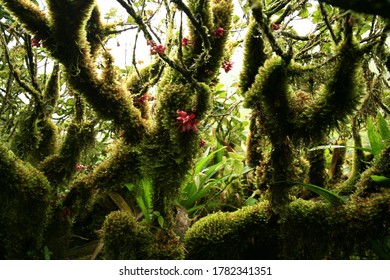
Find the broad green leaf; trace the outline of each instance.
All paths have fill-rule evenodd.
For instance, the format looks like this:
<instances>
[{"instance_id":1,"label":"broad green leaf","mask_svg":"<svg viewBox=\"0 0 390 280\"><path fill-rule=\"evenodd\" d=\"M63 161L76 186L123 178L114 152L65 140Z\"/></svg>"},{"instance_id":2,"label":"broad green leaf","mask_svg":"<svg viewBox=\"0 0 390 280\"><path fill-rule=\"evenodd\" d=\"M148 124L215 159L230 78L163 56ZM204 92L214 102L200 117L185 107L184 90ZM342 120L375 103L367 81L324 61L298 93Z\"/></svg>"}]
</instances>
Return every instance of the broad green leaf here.
<instances>
[{"instance_id":1,"label":"broad green leaf","mask_svg":"<svg viewBox=\"0 0 390 280\"><path fill-rule=\"evenodd\" d=\"M145 218L147 222L150 222L150 215L149 211L145 205L144 201L143 200L140 196L137 196L136 199L137 203L141 210L144 215Z\"/></svg>"},{"instance_id":2,"label":"broad green leaf","mask_svg":"<svg viewBox=\"0 0 390 280\"><path fill-rule=\"evenodd\" d=\"M239 176L243 173L244 169L244 163L242 161L234 160L232 165L233 169L233 173L237 175L238 176Z\"/></svg>"},{"instance_id":3,"label":"broad green leaf","mask_svg":"<svg viewBox=\"0 0 390 280\"><path fill-rule=\"evenodd\" d=\"M161 215L159 216L158 217L158 222L161 228L165 227L164 226L164 219Z\"/></svg>"},{"instance_id":4,"label":"broad green leaf","mask_svg":"<svg viewBox=\"0 0 390 280\"><path fill-rule=\"evenodd\" d=\"M181 204L184 208L188 209L192 207L193 207L194 203L206 195L212 185L211 184L207 184L204 188L202 188L189 197L185 200L181 202Z\"/></svg>"},{"instance_id":5,"label":"broad green leaf","mask_svg":"<svg viewBox=\"0 0 390 280\"><path fill-rule=\"evenodd\" d=\"M383 141L384 140L390 139L390 130L386 121L383 116L379 113L378 113L377 117L379 122L378 126L380 135L381 135Z\"/></svg>"},{"instance_id":6,"label":"broad green leaf","mask_svg":"<svg viewBox=\"0 0 390 280\"><path fill-rule=\"evenodd\" d=\"M312 191L316 193L332 204L336 205L345 202L345 199L342 197L328 190L323 188L316 185L305 183L299 182L297 183L293 183L296 184L301 185Z\"/></svg>"},{"instance_id":7,"label":"broad green leaf","mask_svg":"<svg viewBox=\"0 0 390 280\"><path fill-rule=\"evenodd\" d=\"M369 177L375 182L381 185L388 187L390 186L390 178L384 176L372 175Z\"/></svg>"},{"instance_id":8,"label":"broad green leaf","mask_svg":"<svg viewBox=\"0 0 390 280\"><path fill-rule=\"evenodd\" d=\"M164 218L162 217L160 212L159 211L155 211L154 210L153 215L157 216L158 222L161 228L163 228L164 224Z\"/></svg>"},{"instance_id":9,"label":"broad green leaf","mask_svg":"<svg viewBox=\"0 0 390 280\"><path fill-rule=\"evenodd\" d=\"M380 135L377 131L371 118L368 118L367 121L367 129L368 137L372 151L373 155L376 157L378 157L383 149L385 148Z\"/></svg>"},{"instance_id":10,"label":"broad green leaf","mask_svg":"<svg viewBox=\"0 0 390 280\"><path fill-rule=\"evenodd\" d=\"M250 197L247 199L246 200L244 204L247 206L251 206L255 205L258 201L258 200L252 197Z\"/></svg>"},{"instance_id":11,"label":"broad green leaf","mask_svg":"<svg viewBox=\"0 0 390 280\"><path fill-rule=\"evenodd\" d=\"M245 160L245 156L241 155L242 154L232 152L228 152L229 159L230 158L231 158L235 160L242 161L244 161Z\"/></svg>"},{"instance_id":12,"label":"broad green leaf","mask_svg":"<svg viewBox=\"0 0 390 280\"><path fill-rule=\"evenodd\" d=\"M205 168L207 164L214 156L216 154L220 152L227 147L223 147L221 148L220 148L215 151L214 151L210 154L204 158L203 158L196 164L195 169L195 173L193 174L197 174L199 173Z\"/></svg>"}]
</instances>

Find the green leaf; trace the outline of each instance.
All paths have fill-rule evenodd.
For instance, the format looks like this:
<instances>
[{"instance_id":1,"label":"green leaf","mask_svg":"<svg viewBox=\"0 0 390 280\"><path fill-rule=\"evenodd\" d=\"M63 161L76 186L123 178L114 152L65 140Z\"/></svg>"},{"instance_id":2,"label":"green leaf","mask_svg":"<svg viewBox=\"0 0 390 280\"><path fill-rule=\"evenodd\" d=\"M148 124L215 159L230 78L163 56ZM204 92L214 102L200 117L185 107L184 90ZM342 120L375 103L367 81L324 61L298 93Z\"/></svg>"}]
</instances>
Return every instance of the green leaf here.
<instances>
[{"instance_id":1,"label":"green leaf","mask_svg":"<svg viewBox=\"0 0 390 280\"><path fill-rule=\"evenodd\" d=\"M129 191L130 191L134 190L135 186L134 184L130 183L126 183L125 185Z\"/></svg>"},{"instance_id":2,"label":"green leaf","mask_svg":"<svg viewBox=\"0 0 390 280\"><path fill-rule=\"evenodd\" d=\"M229 159L230 158L231 158L235 160L242 161L244 161L245 160L245 156L241 155L242 154L232 152L228 152Z\"/></svg>"},{"instance_id":3,"label":"green leaf","mask_svg":"<svg viewBox=\"0 0 390 280\"><path fill-rule=\"evenodd\" d=\"M383 143L381 135L378 133L371 118L368 118L367 121L367 129L368 137L372 151L373 155L376 157L378 157L383 149L385 148Z\"/></svg>"},{"instance_id":4,"label":"green leaf","mask_svg":"<svg viewBox=\"0 0 390 280\"><path fill-rule=\"evenodd\" d=\"M247 206L251 206L255 205L258 201L258 200L252 197L250 197L247 199L246 200L244 204Z\"/></svg>"},{"instance_id":5,"label":"green leaf","mask_svg":"<svg viewBox=\"0 0 390 280\"><path fill-rule=\"evenodd\" d=\"M375 182L381 185L388 187L390 187L390 178L384 176L372 175L369 177Z\"/></svg>"},{"instance_id":6,"label":"green leaf","mask_svg":"<svg viewBox=\"0 0 390 280\"><path fill-rule=\"evenodd\" d=\"M197 163L195 167L195 171L194 174L197 174L201 172L205 167L209 161L213 158L215 154L221 151L227 147L222 147L203 158Z\"/></svg>"},{"instance_id":7,"label":"green leaf","mask_svg":"<svg viewBox=\"0 0 390 280\"><path fill-rule=\"evenodd\" d=\"M382 140L386 140L390 139L390 130L385 119L384 118L379 112L377 116L379 123L378 125L380 136L381 134Z\"/></svg>"},{"instance_id":8,"label":"green leaf","mask_svg":"<svg viewBox=\"0 0 390 280\"><path fill-rule=\"evenodd\" d=\"M299 182L293 184L301 185L312 191L316 193L332 204L337 205L341 203L345 203L346 202L344 198L328 190L323 188L316 185L305 183Z\"/></svg>"},{"instance_id":9,"label":"green leaf","mask_svg":"<svg viewBox=\"0 0 390 280\"><path fill-rule=\"evenodd\" d=\"M143 200L140 196L137 196L136 199L137 203L141 210L144 215L145 218L147 222L150 222L150 215L149 211L145 205L144 201Z\"/></svg>"},{"instance_id":10,"label":"green leaf","mask_svg":"<svg viewBox=\"0 0 390 280\"><path fill-rule=\"evenodd\" d=\"M161 228L163 228L164 224L164 218L162 217L160 212L159 211L155 211L154 210L153 215L157 216L158 222Z\"/></svg>"},{"instance_id":11,"label":"green leaf","mask_svg":"<svg viewBox=\"0 0 390 280\"><path fill-rule=\"evenodd\" d=\"M309 15L309 11L307 7L305 7L307 6L303 7L301 11L300 11L298 15L302 18L307 18Z\"/></svg>"},{"instance_id":12,"label":"green leaf","mask_svg":"<svg viewBox=\"0 0 390 280\"><path fill-rule=\"evenodd\" d=\"M162 216L158 216L158 222L161 228L165 227L164 226L164 218Z\"/></svg>"}]
</instances>

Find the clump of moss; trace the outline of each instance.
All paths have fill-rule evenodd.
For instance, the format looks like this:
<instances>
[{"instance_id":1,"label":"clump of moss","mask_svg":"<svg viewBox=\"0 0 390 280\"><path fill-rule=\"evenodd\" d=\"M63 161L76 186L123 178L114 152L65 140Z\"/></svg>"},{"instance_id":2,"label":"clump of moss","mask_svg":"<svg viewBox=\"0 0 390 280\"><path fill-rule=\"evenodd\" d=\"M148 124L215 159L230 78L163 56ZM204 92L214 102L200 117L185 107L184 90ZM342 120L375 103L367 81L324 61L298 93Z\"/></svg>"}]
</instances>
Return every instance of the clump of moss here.
<instances>
[{"instance_id":1,"label":"clump of moss","mask_svg":"<svg viewBox=\"0 0 390 280\"><path fill-rule=\"evenodd\" d=\"M185 249L179 237L175 235L172 231L168 231L164 229L158 229L154 236L154 241L150 248L150 255L151 259L166 260L179 260L184 259L185 255Z\"/></svg>"},{"instance_id":2,"label":"clump of moss","mask_svg":"<svg viewBox=\"0 0 390 280\"><path fill-rule=\"evenodd\" d=\"M372 193L382 192L385 187L387 186L374 181L371 177L372 175L381 176L385 177L390 178L390 145L388 145L383 151L378 160L374 164L374 165L361 174L360 180L356 183L356 193L361 196L366 196Z\"/></svg>"},{"instance_id":3,"label":"clump of moss","mask_svg":"<svg viewBox=\"0 0 390 280\"><path fill-rule=\"evenodd\" d=\"M135 72L131 75L129 77L126 82L126 87L130 92L131 94L136 95L137 95L145 93L148 88L154 84L150 83L160 74L161 70L161 65L160 60L156 62L151 64L139 70L139 73Z\"/></svg>"},{"instance_id":4,"label":"clump of moss","mask_svg":"<svg viewBox=\"0 0 390 280\"><path fill-rule=\"evenodd\" d=\"M191 48L184 48L184 56L187 66L191 69L195 68L196 72L195 78L201 82L210 82L214 80L218 74L221 67L225 52L225 48L231 26L231 18L233 11L233 4L231 0L225 0L221 1L202 1L204 2L192 1L189 2L189 7L193 14L201 17L199 21L199 26L195 27L190 20L189 25ZM223 28L222 36L216 36L212 33L219 28ZM207 38L203 38L199 33L200 28Z\"/></svg>"},{"instance_id":5,"label":"clump of moss","mask_svg":"<svg viewBox=\"0 0 390 280\"><path fill-rule=\"evenodd\" d=\"M339 44L337 51L338 53L337 61L332 70L334 74L327 83L323 86L315 100L307 104L303 112L296 112L299 114L294 114L294 138L298 140L301 139L308 143L319 142L322 138L324 133L337 126L339 122L343 121L354 112L359 104L365 92L365 88L361 66L361 60L362 54L356 42L352 38Z\"/></svg>"},{"instance_id":6,"label":"clump of moss","mask_svg":"<svg viewBox=\"0 0 390 280\"><path fill-rule=\"evenodd\" d=\"M295 199L285 209L283 213L273 213L269 201L264 201L254 206L246 207L235 212L225 213L219 212L201 219L190 228L185 236L186 248L188 252L187 259L249 259L349 259L358 256L362 258L379 258L374 250L373 241L385 242L388 235L388 229L390 218L388 211L388 203L390 196L390 192L385 191L372 195L370 199L355 196L347 204L335 206L322 201Z\"/></svg>"},{"instance_id":7,"label":"clump of moss","mask_svg":"<svg viewBox=\"0 0 390 280\"><path fill-rule=\"evenodd\" d=\"M64 142L59 152L49 157L43 162L40 164L39 169L44 172L44 173L52 184L56 186L71 178L75 171L76 165L80 158L81 152L91 146L94 141L95 132L92 124L79 125L72 123L69 128Z\"/></svg>"},{"instance_id":8,"label":"clump of moss","mask_svg":"<svg viewBox=\"0 0 390 280\"><path fill-rule=\"evenodd\" d=\"M135 217L124 211L116 211L111 213L107 216L102 228L102 234L104 241L104 249L103 253L105 259L130 259L134 260L147 259L149 258L149 248L153 240L153 237L147 227L138 222Z\"/></svg>"},{"instance_id":9,"label":"clump of moss","mask_svg":"<svg viewBox=\"0 0 390 280\"><path fill-rule=\"evenodd\" d=\"M16 157L2 145L0 145L0 231L0 258L5 259L38 259L42 258L43 240L45 231L50 213L51 189L50 184L43 174L29 164L23 162Z\"/></svg>"},{"instance_id":10,"label":"clump of moss","mask_svg":"<svg viewBox=\"0 0 390 280\"><path fill-rule=\"evenodd\" d=\"M265 44L259 27L256 21L252 19L248 27L248 30L244 42L244 58L243 65L242 69L240 73L240 86L244 94L248 90L255 80L255 76L258 74L258 70L265 62L268 57L265 51Z\"/></svg>"},{"instance_id":11,"label":"clump of moss","mask_svg":"<svg viewBox=\"0 0 390 280\"><path fill-rule=\"evenodd\" d=\"M188 253L186 258L191 259L240 259L273 258L276 256L273 247L276 247L275 240L275 233L270 225L272 214L270 210L270 204L267 200L254 206L245 207L237 211L228 213L218 212L207 216L201 219L192 226L187 232L185 236L185 243Z\"/></svg>"},{"instance_id":12,"label":"clump of moss","mask_svg":"<svg viewBox=\"0 0 390 280\"><path fill-rule=\"evenodd\" d=\"M258 75L257 75L253 84L246 94L244 106L248 108L256 108L260 104L264 112L262 123L273 144L280 143L288 135L290 128L288 120L289 120L289 99L291 94L291 90L288 81L288 66L282 58L278 56L269 59L265 62L264 66L260 68Z\"/></svg>"}]
</instances>

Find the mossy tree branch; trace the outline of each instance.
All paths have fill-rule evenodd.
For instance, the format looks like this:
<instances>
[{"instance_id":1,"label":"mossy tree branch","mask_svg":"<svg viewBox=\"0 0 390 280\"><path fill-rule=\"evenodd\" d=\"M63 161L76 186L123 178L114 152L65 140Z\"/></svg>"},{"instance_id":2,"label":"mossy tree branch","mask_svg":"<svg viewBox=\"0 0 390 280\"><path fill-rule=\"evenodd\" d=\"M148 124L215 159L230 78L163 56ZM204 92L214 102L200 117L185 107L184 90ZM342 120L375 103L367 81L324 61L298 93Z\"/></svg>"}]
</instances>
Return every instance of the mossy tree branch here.
<instances>
[{"instance_id":1,"label":"mossy tree branch","mask_svg":"<svg viewBox=\"0 0 390 280\"><path fill-rule=\"evenodd\" d=\"M19 21L24 28L34 34L39 38L48 38L50 34L49 21L44 12L40 10L40 8L28 0L1 0L0 2L12 15L21 20Z\"/></svg>"},{"instance_id":2,"label":"mossy tree branch","mask_svg":"<svg viewBox=\"0 0 390 280\"><path fill-rule=\"evenodd\" d=\"M188 7L180 0L172 0L172 2L176 4L186 15L187 16L202 40L206 53L210 48L211 46L210 41L207 34L205 29L202 25L202 23L197 20L194 15L191 11L189 7ZM200 4L199 7L202 8L203 4Z\"/></svg>"},{"instance_id":3,"label":"mossy tree branch","mask_svg":"<svg viewBox=\"0 0 390 280\"><path fill-rule=\"evenodd\" d=\"M36 6L28 2L19 0L15 1L10 1L4 0L2 3L23 24L26 29L33 33L37 33L39 37L43 42L45 46L52 56L65 66L68 79L71 86L86 97L86 100L90 103L101 118L106 119L113 120L116 126L125 132L125 136L129 142L136 143L140 141L148 132L145 122L143 121L139 110L134 107L131 99L122 85L112 81L106 81L99 79L95 70L94 59L91 55L91 47L87 38L86 26L93 13L95 5L95 1L91 0L80 2L74 1L66 3L54 0L49 2L49 17L46 17L43 13L39 11L40 17L34 15L37 11ZM35 31L36 26L40 26L41 30ZM24 12L28 13L27 18ZM37 19L35 23L33 19Z\"/></svg>"},{"instance_id":4,"label":"mossy tree branch","mask_svg":"<svg viewBox=\"0 0 390 280\"><path fill-rule=\"evenodd\" d=\"M45 232L48 219L50 216L50 207L52 190L48 181L43 174L31 165L20 160L0 142L0 201L1 199L0 210L1 215L0 222L0 249L0 258L5 259L41 259Z\"/></svg>"},{"instance_id":5,"label":"mossy tree branch","mask_svg":"<svg viewBox=\"0 0 390 280\"><path fill-rule=\"evenodd\" d=\"M252 14L257 23L258 23L264 34L267 38L274 52L281 57L288 63L291 60L292 56L291 50L290 49L287 53L285 50L284 51L277 41L271 29L269 20L266 14L264 13L262 4L258 1L254 4L252 0L251 3Z\"/></svg>"},{"instance_id":6,"label":"mossy tree branch","mask_svg":"<svg viewBox=\"0 0 390 280\"><path fill-rule=\"evenodd\" d=\"M221 259L340 259L350 259L357 255L362 256L368 253L372 255L372 241L385 242L388 235L388 226L390 222L390 216L388 212L388 202L390 195L388 191L371 196L370 200L357 198L342 207L337 207L321 201L307 201L299 199L291 202L282 215L274 214L268 201L263 201L253 206L243 208L237 211L211 214L195 223L187 232L185 238L188 259Z\"/></svg>"}]
</instances>

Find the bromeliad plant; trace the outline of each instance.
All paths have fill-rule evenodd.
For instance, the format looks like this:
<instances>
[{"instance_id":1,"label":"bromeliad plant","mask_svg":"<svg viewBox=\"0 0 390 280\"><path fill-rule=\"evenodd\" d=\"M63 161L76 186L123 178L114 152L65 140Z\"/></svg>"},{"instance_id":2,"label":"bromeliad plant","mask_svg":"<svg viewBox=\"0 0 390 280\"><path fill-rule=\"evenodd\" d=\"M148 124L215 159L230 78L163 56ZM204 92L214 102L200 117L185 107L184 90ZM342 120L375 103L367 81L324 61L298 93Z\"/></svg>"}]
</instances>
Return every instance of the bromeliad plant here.
<instances>
[{"instance_id":1,"label":"bromeliad plant","mask_svg":"<svg viewBox=\"0 0 390 280\"><path fill-rule=\"evenodd\" d=\"M135 199L138 205L141 210L142 214L145 219L147 223L151 224L154 217L156 217L159 225L162 229L164 226L164 219L158 211L153 211L153 204L152 197L153 199L152 191L153 193L153 188L151 180L147 179L143 179L135 183L129 183L125 184L126 188L131 192L135 192Z\"/></svg>"},{"instance_id":2,"label":"bromeliad plant","mask_svg":"<svg viewBox=\"0 0 390 280\"><path fill-rule=\"evenodd\" d=\"M189 176L189 182L183 185L182 192L182 198L180 202L181 206L186 209L190 217L199 217L215 210L228 208L235 209L244 205L246 200L242 184L245 179L245 175L252 169L244 165L244 161L245 157L238 154L226 151L227 147L220 145L218 149L210 153L211 148L209 146L196 163L192 172ZM232 197L236 199L234 203Z\"/></svg>"}]
</instances>

